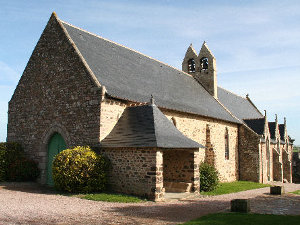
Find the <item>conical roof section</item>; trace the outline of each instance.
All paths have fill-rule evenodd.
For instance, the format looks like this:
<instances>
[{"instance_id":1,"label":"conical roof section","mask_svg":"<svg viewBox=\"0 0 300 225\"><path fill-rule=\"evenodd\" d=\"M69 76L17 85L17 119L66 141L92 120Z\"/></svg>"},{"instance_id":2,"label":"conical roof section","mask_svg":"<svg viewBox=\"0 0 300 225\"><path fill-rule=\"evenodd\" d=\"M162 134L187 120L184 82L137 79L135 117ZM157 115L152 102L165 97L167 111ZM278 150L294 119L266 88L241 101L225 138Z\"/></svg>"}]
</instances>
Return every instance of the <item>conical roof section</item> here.
<instances>
[{"instance_id":1,"label":"conical roof section","mask_svg":"<svg viewBox=\"0 0 300 225\"><path fill-rule=\"evenodd\" d=\"M152 105L147 105L131 107L127 107L124 111L118 122L108 136L102 140L101 147L149 147L172 148L205 148L202 145L188 138L181 133L173 124L158 108L155 104L150 104Z\"/></svg>"}]
</instances>

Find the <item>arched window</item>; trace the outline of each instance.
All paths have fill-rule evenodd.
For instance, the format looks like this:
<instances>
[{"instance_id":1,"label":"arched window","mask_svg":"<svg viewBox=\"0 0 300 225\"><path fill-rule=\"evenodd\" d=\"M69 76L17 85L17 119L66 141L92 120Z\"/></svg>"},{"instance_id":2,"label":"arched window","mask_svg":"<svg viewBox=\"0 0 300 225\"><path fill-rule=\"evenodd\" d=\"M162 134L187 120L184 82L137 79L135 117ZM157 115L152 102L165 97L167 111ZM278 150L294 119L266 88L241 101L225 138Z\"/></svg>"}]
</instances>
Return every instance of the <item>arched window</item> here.
<instances>
[{"instance_id":1,"label":"arched window","mask_svg":"<svg viewBox=\"0 0 300 225\"><path fill-rule=\"evenodd\" d=\"M192 58L193 59L189 59L188 64L188 71L191 72L195 72L196 68L195 64L195 60Z\"/></svg>"},{"instance_id":2,"label":"arched window","mask_svg":"<svg viewBox=\"0 0 300 225\"><path fill-rule=\"evenodd\" d=\"M228 128L226 128L225 133L225 159L228 160L229 160L229 139Z\"/></svg>"},{"instance_id":3,"label":"arched window","mask_svg":"<svg viewBox=\"0 0 300 225\"><path fill-rule=\"evenodd\" d=\"M202 57L204 58L201 58L200 62L201 70L207 70L208 68L208 58L206 57Z\"/></svg>"}]
</instances>

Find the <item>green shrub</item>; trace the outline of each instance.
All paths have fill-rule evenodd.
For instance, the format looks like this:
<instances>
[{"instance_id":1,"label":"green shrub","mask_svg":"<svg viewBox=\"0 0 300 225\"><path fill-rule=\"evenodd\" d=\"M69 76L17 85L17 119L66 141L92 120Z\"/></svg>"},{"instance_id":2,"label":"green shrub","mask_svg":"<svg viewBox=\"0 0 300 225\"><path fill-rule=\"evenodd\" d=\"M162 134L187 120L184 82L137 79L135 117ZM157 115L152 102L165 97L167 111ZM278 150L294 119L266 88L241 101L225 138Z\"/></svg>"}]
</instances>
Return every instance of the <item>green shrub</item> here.
<instances>
[{"instance_id":1,"label":"green shrub","mask_svg":"<svg viewBox=\"0 0 300 225\"><path fill-rule=\"evenodd\" d=\"M108 162L103 156L99 155L92 151L90 147L77 146L72 149L67 149L59 153L55 158L53 162L52 173L53 171L53 178L55 186L58 190L76 193L87 193L97 191L104 191L107 181L107 172Z\"/></svg>"},{"instance_id":2,"label":"green shrub","mask_svg":"<svg viewBox=\"0 0 300 225\"><path fill-rule=\"evenodd\" d=\"M36 162L34 161L23 157L18 159L13 163L9 166L8 175L9 180L12 181L35 181L38 176L39 176L39 172L40 172Z\"/></svg>"},{"instance_id":3,"label":"green shrub","mask_svg":"<svg viewBox=\"0 0 300 225\"><path fill-rule=\"evenodd\" d=\"M218 172L214 167L206 163L201 163L199 171L200 171L200 191L211 191L215 189L219 183Z\"/></svg>"},{"instance_id":4,"label":"green shrub","mask_svg":"<svg viewBox=\"0 0 300 225\"><path fill-rule=\"evenodd\" d=\"M39 175L39 170L36 162L33 161L26 158L24 151L21 145L17 143L11 142L4 142L0 144L0 181L34 181Z\"/></svg>"},{"instance_id":5,"label":"green shrub","mask_svg":"<svg viewBox=\"0 0 300 225\"><path fill-rule=\"evenodd\" d=\"M4 150L0 150L0 182L3 181L7 180L6 179L6 175L5 162L5 152Z\"/></svg>"}]
</instances>

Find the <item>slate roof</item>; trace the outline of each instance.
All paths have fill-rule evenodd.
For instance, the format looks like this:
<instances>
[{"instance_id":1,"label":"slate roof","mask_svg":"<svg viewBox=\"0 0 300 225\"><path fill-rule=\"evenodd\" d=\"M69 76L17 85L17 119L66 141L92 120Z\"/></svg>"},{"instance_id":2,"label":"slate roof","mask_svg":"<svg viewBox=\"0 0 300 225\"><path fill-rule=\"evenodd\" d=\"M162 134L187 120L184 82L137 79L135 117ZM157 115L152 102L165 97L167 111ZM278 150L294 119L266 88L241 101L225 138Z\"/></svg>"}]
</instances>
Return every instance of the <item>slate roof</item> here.
<instances>
[{"instance_id":1,"label":"slate roof","mask_svg":"<svg viewBox=\"0 0 300 225\"><path fill-rule=\"evenodd\" d=\"M270 122L268 123L270 135L271 139L274 139L275 141L276 137L275 137L276 123L274 122Z\"/></svg>"},{"instance_id":2,"label":"slate roof","mask_svg":"<svg viewBox=\"0 0 300 225\"><path fill-rule=\"evenodd\" d=\"M109 96L121 99L129 100L135 102L148 102L149 96L153 95L156 100L157 106L163 108L186 112L236 123L242 123L234 117L215 99L191 76L183 72L137 52L102 38L61 21L66 30L90 68L93 72L101 85L105 86Z\"/></svg>"},{"instance_id":3,"label":"slate roof","mask_svg":"<svg viewBox=\"0 0 300 225\"><path fill-rule=\"evenodd\" d=\"M283 124L279 124L279 127L280 137L282 141L285 141L284 137L285 131L285 125Z\"/></svg>"},{"instance_id":4,"label":"slate roof","mask_svg":"<svg viewBox=\"0 0 300 225\"><path fill-rule=\"evenodd\" d=\"M255 106L247 99L237 95L220 87L218 87L218 98L221 103L234 115L241 120L246 119L263 118L263 116Z\"/></svg>"},{"instance_id":5,"label":"slate roof","mask_svg":"<svg viewBox=\"0 0 300 225\"><path fill-rule=\"evenodd\" d=\"M171 148L205 148L202 145L188 138L182 134L164 114L160 111L156 105L142 105L144 106L127 107L111 132L100 143L101 147L148 147Z\"/></svg>"},{"instance_id":6,"label":"slate roof","mask_svg":"<svg viewBox=\"0 0 300 225\"><path fill-rule=\"evenodd\" d=\"M247 125L248 126L255 132L260 135L263 135L264 134L265 120L264 118L260 118L258 119L245 119L244 121Z\"/></svg>"}]
</instances>

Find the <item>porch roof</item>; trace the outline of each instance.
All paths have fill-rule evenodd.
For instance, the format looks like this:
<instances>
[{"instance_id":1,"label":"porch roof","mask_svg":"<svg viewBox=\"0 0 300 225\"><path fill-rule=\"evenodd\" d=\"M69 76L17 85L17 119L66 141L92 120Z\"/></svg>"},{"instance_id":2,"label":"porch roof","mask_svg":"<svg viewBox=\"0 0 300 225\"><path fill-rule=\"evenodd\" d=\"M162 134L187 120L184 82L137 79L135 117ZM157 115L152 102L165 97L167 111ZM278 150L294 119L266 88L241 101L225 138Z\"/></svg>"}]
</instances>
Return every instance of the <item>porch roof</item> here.
<instances>
[{"instance_id":1,"label":"porch roof","mask_svg":"<svg viewBox=\"0 0 300 225\"><path fill-rule=\"evenodd\" d=\"M172 148L204 148L204 146L183 135L174 125L158 108L155 104L150 105L145 105L141 106L127 107L111 132L104 138L100 144L101 147L149 147Z\"/></svg>"}]
</instances>

